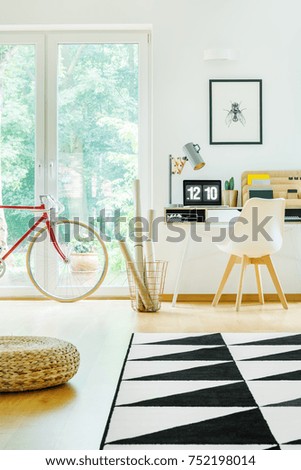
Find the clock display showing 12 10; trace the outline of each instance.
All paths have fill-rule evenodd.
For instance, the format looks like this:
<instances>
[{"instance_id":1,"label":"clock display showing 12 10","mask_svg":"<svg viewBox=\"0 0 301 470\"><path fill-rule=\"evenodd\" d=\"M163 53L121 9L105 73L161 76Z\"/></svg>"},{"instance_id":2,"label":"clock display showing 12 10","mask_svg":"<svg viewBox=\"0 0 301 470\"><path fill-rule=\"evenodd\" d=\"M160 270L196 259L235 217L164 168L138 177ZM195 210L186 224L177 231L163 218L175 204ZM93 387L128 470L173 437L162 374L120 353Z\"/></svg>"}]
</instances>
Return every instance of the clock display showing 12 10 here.
<instances>
[{"instance_id":1,"label":"clock display showing 12 10","mask_svg":"<svg viewBox=\"0 0 301 470\"><path fill-rule=\"evenodd\" d=\"M192 206L199 205L204 206L217 205L221 205L221 180L183 180L183 202L184 206Z\"/></svg>"}]
</instances>

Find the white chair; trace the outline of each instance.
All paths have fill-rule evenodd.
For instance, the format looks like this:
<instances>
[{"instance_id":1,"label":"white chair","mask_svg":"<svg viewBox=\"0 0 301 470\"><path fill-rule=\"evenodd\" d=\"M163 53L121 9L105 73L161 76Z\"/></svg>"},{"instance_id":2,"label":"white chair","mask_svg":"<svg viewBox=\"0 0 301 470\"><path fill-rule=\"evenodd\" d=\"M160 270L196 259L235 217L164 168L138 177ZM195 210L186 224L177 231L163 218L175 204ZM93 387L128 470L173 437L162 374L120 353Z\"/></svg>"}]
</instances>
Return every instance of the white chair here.
<instances>
[{"instance_id":1,"label":"white chair","mask_svg":"<svg viewBox=\"0 0 301 470\"><path fill-rule=\"evenodd\" d=\"M230 254L230 258L212 304L214 307L218 304L225 285L235 264L241 264L241 269L236 302L236 310L238 311L241 304L243 283L246 266L250 264L254 265L260 304L264 302L260 269L260 265L266 265L283 307L288 308L287 302L271 259L270 255L278 251L281 247L283 239L285 204L285 199L271 199L251 198L246 203L242 210L241 215L233 225L229 227L229 233L226 240L217 247L223 251ZM262 231L257 234L256 226L262 224Z\"/></svg>"}]
</instances>

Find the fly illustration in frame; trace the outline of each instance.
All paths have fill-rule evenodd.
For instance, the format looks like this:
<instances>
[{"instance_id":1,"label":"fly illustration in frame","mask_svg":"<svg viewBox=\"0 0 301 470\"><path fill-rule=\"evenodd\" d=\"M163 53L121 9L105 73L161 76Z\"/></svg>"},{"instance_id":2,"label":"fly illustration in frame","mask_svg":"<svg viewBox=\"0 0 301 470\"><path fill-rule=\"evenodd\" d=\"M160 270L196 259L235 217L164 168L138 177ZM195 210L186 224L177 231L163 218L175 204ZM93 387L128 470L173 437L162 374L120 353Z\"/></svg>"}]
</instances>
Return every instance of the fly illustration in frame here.
<instances>
[{"instance_id":1,"label":"fly illustration in frame","mask_svg":"<svg viewBox=\"0 0 301 470\"><path fill-rule=\"evenodd\" d=\"M258 79L240 79L232 80L209 80L210 110L210 144L216 145L227 144L262 144L262 80Z\"/></svg>"}]
</instances>

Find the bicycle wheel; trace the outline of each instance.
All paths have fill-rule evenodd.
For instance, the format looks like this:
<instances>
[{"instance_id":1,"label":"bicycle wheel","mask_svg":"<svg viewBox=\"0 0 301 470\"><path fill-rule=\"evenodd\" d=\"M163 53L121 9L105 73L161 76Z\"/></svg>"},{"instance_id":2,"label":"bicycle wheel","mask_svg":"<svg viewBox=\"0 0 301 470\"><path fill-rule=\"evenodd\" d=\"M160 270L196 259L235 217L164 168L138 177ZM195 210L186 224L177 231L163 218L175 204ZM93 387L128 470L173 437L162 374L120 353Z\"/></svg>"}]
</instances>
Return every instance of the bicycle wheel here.
<instances>
[{"instance_id":1,"label":"bicycle wheel","mask_svg":"<svg viewBox=\"0 0 301 470\"><path fill-rule=\"evenodd\" d=\"M47 227L42 228L34 236L28 247L26 262L28 274L35 287L47 297L62 302L74 302L89 296L98 288L105 278L108 267L108 254L104 243L94 229L83 223L75 221L62 220L52 224L53 229L60 249L65 255L65 260L59 254L50 238Z\"/></svg>"}]
</instances>

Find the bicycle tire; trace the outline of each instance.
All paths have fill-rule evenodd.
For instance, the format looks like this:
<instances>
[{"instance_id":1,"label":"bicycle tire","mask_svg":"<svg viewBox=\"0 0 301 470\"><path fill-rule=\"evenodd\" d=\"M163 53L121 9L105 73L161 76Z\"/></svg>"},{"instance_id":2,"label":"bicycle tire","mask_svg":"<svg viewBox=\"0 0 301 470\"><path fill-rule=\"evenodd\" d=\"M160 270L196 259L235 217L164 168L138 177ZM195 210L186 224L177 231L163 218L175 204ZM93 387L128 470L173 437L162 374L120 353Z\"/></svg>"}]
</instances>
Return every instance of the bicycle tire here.
<instances>
[{"instance_id":1,"label":"bicycle tire","mask_svg":"<svg viewBox=\"0 0 301 470\"><path fill-rule=\"evenodd\" d=\"M106 247L103 241L93 228L79 221L61 220L52 224L53 229L59 232L56 236L60 248L67 258L66 262L60 256L50 240L49 232L46 226L39 230L34 236L28 247L26 259L26 266L29 277L34 286L44 295L48 298L61 302L75 302L83 299L93 294L103 282L107 273L108 267L108 255ZM77 243L91 243L91 241L86 241L91 236L93 240L93 263L98 263L97 269L93 269L88 270L72 266L72 256L80 254L75 252L75 246L77 242L77 238L72 234L76 232L81 240ZM43 266L36 262L38 257L43 257ZM82 235L83 233L90 235L86 240ZM91 266L92 257L88 261ZM64 237L61 242L60 237L63 235ZM68 241L66 233L70 239Z\"/></svg>"}]
</instances>

